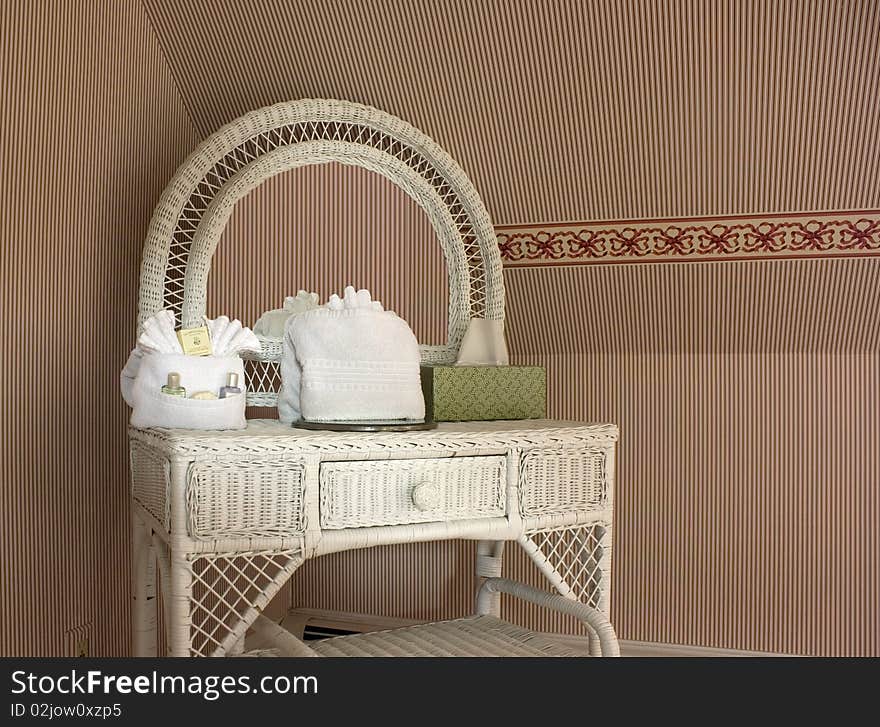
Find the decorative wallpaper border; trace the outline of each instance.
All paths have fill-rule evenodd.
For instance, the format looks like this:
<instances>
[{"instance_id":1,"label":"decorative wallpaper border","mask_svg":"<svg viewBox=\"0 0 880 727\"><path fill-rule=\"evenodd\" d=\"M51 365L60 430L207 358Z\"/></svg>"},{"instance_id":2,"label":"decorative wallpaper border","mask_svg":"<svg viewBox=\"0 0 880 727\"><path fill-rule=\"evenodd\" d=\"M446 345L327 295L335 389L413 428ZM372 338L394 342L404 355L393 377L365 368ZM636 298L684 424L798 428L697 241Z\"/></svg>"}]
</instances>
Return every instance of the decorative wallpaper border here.
<instances>
[{"instance_id":1,"label":"decorative wallpaper border","mask_svg":"<svg viewBox=\"0 0 880 727\"><path fill-rule=\"evenodd\" d=\"M754 216L548 224L496 227L503 264L508 267L627 262L657 262L812 257L826 257L880 255L880 210L873 211Z\"/></svg>"}]
</instances>

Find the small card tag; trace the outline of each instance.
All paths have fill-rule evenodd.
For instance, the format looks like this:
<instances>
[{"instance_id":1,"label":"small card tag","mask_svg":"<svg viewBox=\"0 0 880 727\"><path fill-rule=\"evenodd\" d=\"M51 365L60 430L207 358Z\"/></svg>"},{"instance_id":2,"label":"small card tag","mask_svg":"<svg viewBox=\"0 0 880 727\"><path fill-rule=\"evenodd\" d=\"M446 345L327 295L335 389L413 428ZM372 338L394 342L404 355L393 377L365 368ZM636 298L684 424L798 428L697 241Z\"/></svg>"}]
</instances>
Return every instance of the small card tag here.
<instances>
[{"instance_id":1,"label":"small card tag","mask_svg":"<svg viewBox=\"0 0 880 727\"><path fill-rule=\"evenodd\" d=\"M182 347L184 354L196 356L210 356L212 353L212 348L209 329L205 326L195 328L178 330L177 335Z\"/></svg>"}]
</instances>

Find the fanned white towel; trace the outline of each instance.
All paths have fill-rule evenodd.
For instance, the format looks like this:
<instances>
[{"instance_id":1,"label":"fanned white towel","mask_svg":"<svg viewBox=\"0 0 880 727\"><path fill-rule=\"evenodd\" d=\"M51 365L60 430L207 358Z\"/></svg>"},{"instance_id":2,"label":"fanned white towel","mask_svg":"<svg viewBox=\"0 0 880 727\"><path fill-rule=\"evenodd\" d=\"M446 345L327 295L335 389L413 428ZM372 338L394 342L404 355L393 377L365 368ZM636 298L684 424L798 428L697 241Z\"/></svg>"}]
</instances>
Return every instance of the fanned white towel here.
<instances>
[{"instance_id":1,"label":"fanned white towel","mask_svg":"<svg viewBox=\"0 0 880 727\"><path fill-rule=\"evenodd\" d=\"M290 317L318 307L318 294L300 290L296 296L287 296L284 300L283 307L265 312L257 321L253 329L254 333L261 338L271 340L282 340L287 321Z\"/></svg>"},{"instance_id":2,"label":"fanned white towel","mask_svg":"<svg viewBox=\"0 0 880 727\"><path fill-rule=\"evenodd\" d=\"M342 301L334 294L325 307L305 312L289 320L285 333L282 372L283 382L278 401L279 417L287 423L301 418L311 421L420 420L424 418L425 408L420 382L420 354L417 340L406 322L374 301L367 290L356 291L349 286Z\"/></svg>"},{"instance_id":3,"label":"fanned white towel","mask_svg":"<svg viewBox=\"0 0 880 727\"><path fill-rule=\"evenodd\" d=\"M197 429L240 429L245 427L245 395L214 400L196 400L165 395L161 390L171 372L179 373L182 385L190 395L198 391L208 390L216 393L225 384L229 373L237 374L241 383L245 381L243 363L238 353L242 351L260 352L261 345L254 333L237 319L231 320L225 316L203 320L211 335L213 356L189 356L184 354L175 332L175 317L171 311L163 310L144 321L141 334L120 375L121 390L125 400L132 408L131 425L140 428L159 427Z\"/></svg>"}]
</instances>

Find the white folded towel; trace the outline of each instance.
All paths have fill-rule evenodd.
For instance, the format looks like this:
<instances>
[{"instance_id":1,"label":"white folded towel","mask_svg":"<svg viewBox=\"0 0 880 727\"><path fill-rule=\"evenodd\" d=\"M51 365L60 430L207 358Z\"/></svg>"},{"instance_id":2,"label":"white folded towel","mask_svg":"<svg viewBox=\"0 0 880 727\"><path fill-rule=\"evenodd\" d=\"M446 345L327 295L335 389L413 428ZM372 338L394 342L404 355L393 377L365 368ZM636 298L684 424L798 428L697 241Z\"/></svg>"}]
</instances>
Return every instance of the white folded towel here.
<instances>
[{"instance_id":1,"label":"white folded towel","mask_svg":"<svg viewBox=\"0 0 880 727\"><path fill-rule=\"evenodd\" d=\"M282 309L273 309L262 314L254 326L253 331L259 338L271 340L282 340L287 321L292 316L318 307L319 297L317 293L309 293L301 289L296 296L289 296L285 297Z\"/></svg>"},{"instance_id":2,"label":"white folded towel","mask_svg":"<svg viewBox=\"0 0 880 727\"><path fill-rule=\"evenodd\" d=\"M189 395L204 389L216 393L225 385L229 373L236 373L242 388L245 380L243 362L238 354L243 351L260 352L261 345L255 334L238 320L224 316L203 320L210 332L213 354L209 356L185 356L175 331L175 318L173 312L164 309L144 321L141 334L120 375L120 384L123 397L132 408L131 425L139 428L160 427L198 429L239 429L245 427L245 396L214 400L196 400L169 396L160 392L170 372L179 373L182 385Z\"/></svg>"},{"instance_id":3,"label":"white folded towel","mask_svg":"<svg viewBox=\"0 0 880 727\"><path fill-rule=\"evenodd\" d=\"M180 353L151 353L143 355L137 376L132 383L129 394L132 411L130 422L133 427L145 429L153 427L210 430L244 429L247 424L245 416L246 398L244 394L221 399L203 400L172 396L162 393L162 386L167 383L168 374L172 372L179 374L181 383L189 396L198 391L211 391L216 394L226 384L228 374L235 373L240 383L244 381L243 360L238 356L191 356Z\"/></svg>"},{"instance_id":4,"label":"white folded towel","mask_svg":"<svg viewBox=\"0 0 880 727\"><path fill-rule=\"evenodd\" d=\"M417 340L406 322L374 301L367 290L356 291L349 285L342 301L335 294L324 307L305 312L289 320L284 338L284 351L281 369L283 383L278 399L279 417L287 423L302 418L311 421L422 420L426 413L420 382L420 353Z\"/></svg>"},{"instance_id":5,"label":"white folded towel","mask_svg":"<svg viewBox=\"0 0 880 727\"><path fill-rule=\"evenodd\" d=\"M509 356L504 336L504 321L474 318L470 320L469 325L460 345L456 365L467 366L509 366Z\"/></svg>"}]
</instances>

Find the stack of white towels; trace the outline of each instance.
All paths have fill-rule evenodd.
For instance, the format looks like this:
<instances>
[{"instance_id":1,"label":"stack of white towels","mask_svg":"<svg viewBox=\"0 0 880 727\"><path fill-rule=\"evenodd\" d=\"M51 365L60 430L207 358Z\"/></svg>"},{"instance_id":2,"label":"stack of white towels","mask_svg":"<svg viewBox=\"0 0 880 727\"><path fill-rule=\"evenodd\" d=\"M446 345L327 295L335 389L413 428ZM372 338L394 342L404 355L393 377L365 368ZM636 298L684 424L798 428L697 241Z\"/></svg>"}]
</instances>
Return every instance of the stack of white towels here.
<instances>
[{"instance_id":1,"label":"stack of white towels","mask_svg":"<svg viewBox=\"0 0 880 727\"><path fill-rule=\"evenodd\" d=\"M373 301L369 292L347 286L342 298L334 294L325 305L292 315L287 319L283 336L282 383L278 398L279 419L288 423L301 419L318 422L336 421L407 420L423 420L425 415L425 406L420 383L420 354L418 342L408 324L393 312L385 310L380 302Z\"/></svg>"}]
</instances>

